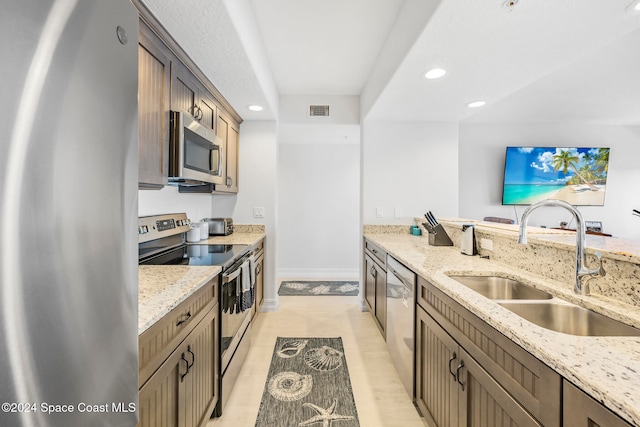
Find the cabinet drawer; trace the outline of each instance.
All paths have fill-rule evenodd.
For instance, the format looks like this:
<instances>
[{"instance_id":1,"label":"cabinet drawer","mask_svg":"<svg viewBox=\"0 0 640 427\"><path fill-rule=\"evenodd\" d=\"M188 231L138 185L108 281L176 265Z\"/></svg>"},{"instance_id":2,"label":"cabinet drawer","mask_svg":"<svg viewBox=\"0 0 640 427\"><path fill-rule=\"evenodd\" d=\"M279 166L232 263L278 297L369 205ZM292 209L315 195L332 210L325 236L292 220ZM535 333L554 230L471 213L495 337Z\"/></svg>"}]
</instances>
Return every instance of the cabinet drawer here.
<instances>
[{"instance_id":1,"label":"cabinet drawer","mask_svg":"<svg viewBox=\"0 0 640 427\"><path fill-rule=\"evenodd\" d=\"M365 239L365 252L369 254L372 258L386 270L386 252L379 247L368 240Z\"/></svg>"},{"instance_id":2,"label":"cabinet drawer","mask_svg":"<svg viewBox=\"0 0 640 427\"><path fill-rule=\"evenodd\" d=\"M257 244L254 245L253 250L253 254L256 259L257 259L264 250L264 239L260 240Z\"/></svg>"},{"instance_id":3,"label":"cabinet drawer","mask_svg":"<svg viewBox=\"0 0 640 427\"><path fill-rule=\"evenodd\" d=\"M423 278L418 277L417 303L427 312L510 394L530 413L542 424L547 427L559 427L561 422L561 393L562 387L560 375L489 325L474 315Z\"/></svg>"},{"instance_id":4,"label":"cabinet drawer","mask_svg":"<svg viewBox=\"0 0 640 427\"><path fill-rule=\"evenodd\" d=\"M185 338L204 316L218 302L218 285L219 277L217 276L203 286L186 300L181 303L139 336L139 386L143 385L169 355Z\"/></svg>"}]
</instances>

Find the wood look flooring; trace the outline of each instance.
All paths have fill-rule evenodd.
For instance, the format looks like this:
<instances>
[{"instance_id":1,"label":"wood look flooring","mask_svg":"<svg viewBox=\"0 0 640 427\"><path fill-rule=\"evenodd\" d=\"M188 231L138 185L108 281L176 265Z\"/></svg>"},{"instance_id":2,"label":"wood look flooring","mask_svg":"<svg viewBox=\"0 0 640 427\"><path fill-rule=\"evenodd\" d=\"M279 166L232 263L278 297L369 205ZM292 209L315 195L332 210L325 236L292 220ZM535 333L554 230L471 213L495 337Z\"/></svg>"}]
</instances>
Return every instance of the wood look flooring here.
<instances>
[{"instance_id":1,"label":"wood look flooring","mask_svg":"<svg viewBox=\"0 0 640 427\"><path fill-rule=\"evenodd\" d=\"M373 321L370 313L360 311L357 296L281 296L278 312L259 313L252 326L251 346L238 380L226 405L222 416L209 422L207 427L253 427L255 423L275 343L277 336L290 337L342 337L349 372L361 427L423 427L427 425L415 409L398 376L387 351L385 342ZM335 422L335 427L339 427L340 422Z\"/></svg>"}]
</instances>

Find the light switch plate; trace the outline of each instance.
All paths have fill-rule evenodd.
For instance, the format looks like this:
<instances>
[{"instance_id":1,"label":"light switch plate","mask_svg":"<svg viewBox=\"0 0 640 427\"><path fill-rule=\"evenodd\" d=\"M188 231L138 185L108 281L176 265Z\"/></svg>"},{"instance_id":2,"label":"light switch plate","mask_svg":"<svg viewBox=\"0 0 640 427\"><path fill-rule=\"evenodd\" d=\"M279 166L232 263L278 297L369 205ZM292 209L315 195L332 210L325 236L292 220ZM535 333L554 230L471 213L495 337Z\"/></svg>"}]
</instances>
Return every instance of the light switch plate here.
<instances>
[{"instance_id":1,"label":"light switch plate","mask_svg":"<svg viewBox=\"0 0 640 427\"><path fill-rule=\"evenodd\" d=\"M264 218L264 216L265 212L264 207L254 207L253 210L253 217L256 218Z\"/></svg>"},{"instance_id":2,"label":"light switch plate","mask_svg":"<svg viewBox=\"0 0 640 427\"><path fill-rule=\"evenodd\" d=\"M395 208L394 209L394 217L397 218L402 218L402 209L401 207L397 207Z\"/></svg>"},{"instance_id":3,"label":"light switch plate","mask_svg":"<svg viewBox=\"0 0 640 427\"><path fill-rule=\"evenodd\" d=\"M376 216L377 218L381 218L384 217L384 211L383 207L377 207L376 210Z\"/></svg>"}]
</instances>

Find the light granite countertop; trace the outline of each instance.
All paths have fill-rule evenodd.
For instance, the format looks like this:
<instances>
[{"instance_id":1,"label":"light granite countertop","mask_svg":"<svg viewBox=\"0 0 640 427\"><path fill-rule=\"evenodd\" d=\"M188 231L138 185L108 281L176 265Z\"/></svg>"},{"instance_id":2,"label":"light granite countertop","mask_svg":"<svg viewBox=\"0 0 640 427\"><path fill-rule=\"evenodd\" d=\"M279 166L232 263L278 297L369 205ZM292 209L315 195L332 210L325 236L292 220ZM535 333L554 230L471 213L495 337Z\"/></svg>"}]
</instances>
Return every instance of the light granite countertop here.
<instances>
[{"instance_id":1,"label":"light granite countertop","mask_svg":"<svg viewBox=\"0 0 640 427\"><path fill-rule=\"evenodd\" d=\"M138 303L139 318L138 329L138 334L141 334L186 299L212 279L222 271L221 266L170 266L145 265L139 266L138 281L139 294ZM201 241L195 244L239 244L254 245L265 237L265 233L258 228L254 229L249 227L246 232L240 232L225 236L217 236Z\"/></svg>"},{"instance_id":2,"label":"light granite countertop","mask_svg":"<svg viewBox=\"0 0 640 427\"><path fill-rule=\"evenodd\" d=\"M139 292L138 303L139 318L138 329L138 334L141 334L164 316L221 272L221 266L200 266L170 265L166 266L146 265L139 266L138 283Z\"/></svg>"},{"instance_id":3,"label":"light granite countertop","mask_svg":"<svg viewBox=\"0 0 640 427\"><path fill-rule=\"evenodd\" d=\"M413 236L409 234L369 233L365 231L364 236L380 246L419 275L428 280L467 309L546 364L627 421L635 425L640 425L640 337L586 337L563 334L542 328L527 321L491 300L482 296L449 277L447 273L488 275L498 273L504 276L515 278L570 302L593 309L636 326L640 326L640 308L619 303L606 297L575 295L562 284L496 261L461 254L458 248L429 246L426 236Z\"/></svg>"}]
</instances>

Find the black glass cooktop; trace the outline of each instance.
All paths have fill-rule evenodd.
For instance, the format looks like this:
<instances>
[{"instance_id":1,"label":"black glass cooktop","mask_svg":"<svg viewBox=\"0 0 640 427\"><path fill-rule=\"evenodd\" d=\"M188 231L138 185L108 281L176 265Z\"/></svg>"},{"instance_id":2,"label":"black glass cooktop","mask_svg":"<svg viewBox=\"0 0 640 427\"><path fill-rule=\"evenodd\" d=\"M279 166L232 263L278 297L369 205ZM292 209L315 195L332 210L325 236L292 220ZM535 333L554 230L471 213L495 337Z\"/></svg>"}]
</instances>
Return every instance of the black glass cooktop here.
<instances>
[{"instance_id":1,"label":"black glass cooktop","mask_svg":"<svg viewBox=\"0 0 640 427\"><path fill-rule=\"evenodd\" d=\"M220 266L227 267L238 257L248 251L248 245L206 245L195 244L191 245L185 245L164 253L150 257L139 262L140 265L179 265L202 266Z\"/></svg>"}]
</instances>

